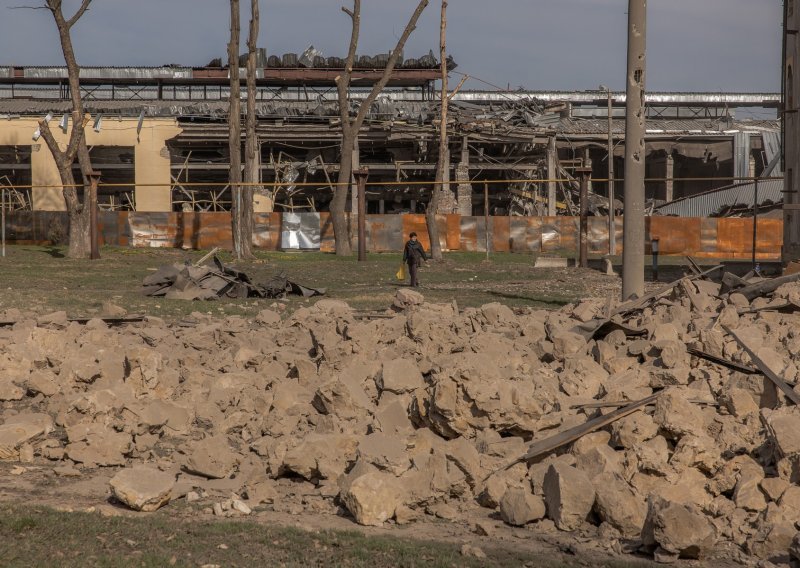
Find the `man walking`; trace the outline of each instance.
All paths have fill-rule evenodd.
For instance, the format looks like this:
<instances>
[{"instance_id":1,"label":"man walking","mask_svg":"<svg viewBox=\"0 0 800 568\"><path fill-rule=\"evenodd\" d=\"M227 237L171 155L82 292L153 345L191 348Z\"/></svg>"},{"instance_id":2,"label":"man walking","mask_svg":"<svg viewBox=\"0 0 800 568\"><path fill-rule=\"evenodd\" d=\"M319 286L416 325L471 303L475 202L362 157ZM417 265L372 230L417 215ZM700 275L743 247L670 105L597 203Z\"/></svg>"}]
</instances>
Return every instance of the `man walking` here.
<instances>
[{"instance_id":1,"label":"man walking","mask_svg":"<svg viewBox=\"0 0 800 568\"><path fill-rule=\"evenodd\" d=\"M410 286L415 287L419 286L417 275L418 268L423 260L427 261L427 256L421 244L417 239L417 233L411 232L404 249L403 260L408 265L410 277Z\"/></svg>"}]
</instances>

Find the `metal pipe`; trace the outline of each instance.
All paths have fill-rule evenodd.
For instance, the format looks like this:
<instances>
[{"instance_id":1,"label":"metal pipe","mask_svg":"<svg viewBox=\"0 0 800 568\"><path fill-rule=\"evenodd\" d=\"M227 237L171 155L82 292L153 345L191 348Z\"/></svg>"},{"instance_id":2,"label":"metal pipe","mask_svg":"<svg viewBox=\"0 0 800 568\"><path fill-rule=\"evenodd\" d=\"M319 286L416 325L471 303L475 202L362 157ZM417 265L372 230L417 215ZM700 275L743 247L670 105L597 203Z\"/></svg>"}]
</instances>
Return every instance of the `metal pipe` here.
<instances>
[{"instance_id":1,"label":"metal pipe","mask_svg":"<svg viewBox=\"0 0 800 568\"><path fill-rule=\"evenodd\" d=\"M626 83L627 87L626 106L626 141L623 236L623 268L622 301L644 295L644 247L645 226L644 209L645 189L644 185L645 171L645 117L643 105L644 101L646 60L646 14L647 0L628 0L628 54Z\"/></svg>"},{"instance_id":2,"label":"metal pipe","mask_svg":"<svg viewBox=\"0 0 800 568\"><path fill-rule=\"evenodd\" d=\"M358 261L362 262L366 261L367 252L366 249L366 228L365 224L366 210L366 193L365 191L368 174L368 168L361 168L353 172L357 186L358 200L357 208L358 212L358 217L357 221L358 227Z\"/></svg>"},{"instance_id":3,"label":"metal pipe","mask_svg":"<svg viewBox=\"0 0 800 568\"><path fill-rule=\"evenodd\" d=\"M579 237L579 266L582 268L588 268L588 184L592 169L583 167L576 170L580 181L580 191L579 212L580 216Z\"/></svg>"}]
</instances>

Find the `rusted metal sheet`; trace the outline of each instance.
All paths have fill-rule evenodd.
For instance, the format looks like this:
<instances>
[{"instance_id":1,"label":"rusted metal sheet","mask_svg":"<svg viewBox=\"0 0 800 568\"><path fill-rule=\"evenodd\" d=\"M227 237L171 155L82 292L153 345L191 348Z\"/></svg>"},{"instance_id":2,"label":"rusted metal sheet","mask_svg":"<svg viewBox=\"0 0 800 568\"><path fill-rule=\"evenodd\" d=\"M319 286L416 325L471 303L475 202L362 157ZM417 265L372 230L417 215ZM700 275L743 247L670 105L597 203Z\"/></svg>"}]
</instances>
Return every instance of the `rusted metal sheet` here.
<instances>
[{"instance_id":1,"label":"rusted metal sheet","mask_svg":"<svg viewBox=\"0 0 800 568\"><path fill-rule=\"evenodd\" d=\"M558 217L541 217L542 220L541 233L542 252L551 252L556 251L562 248L561 241L561 226Z\"/></svg>"},{"instance_id":2,"label":"rusted metal sheet","mask_svg":"<svg viewBox=\"0 0 800 568\"><path fill-rule=\"evenodd\" d=\"M450 251L461 250L461 231L460 220L461 216L457 214L448 214L446 217L446 249Z\"/></svg>"},{"instance_id":3,"label":"rusted metal sheet","mask_svg":"<svg viewBox=\"0 0 800 568\"><path fill-rule=\"evenodd\" d=\"M119 246L209 249L214 247L231 248L230 214L225 212L205 213L181 213L101 212L98 217L101 244ZM660 237L661 254L689 255L701 258L750 258L752 243L752 220L736 218L697 218L654 217L646 219L648 248L652 237ZM489 222L491 250L533 253L577 250L578 218L568 217L491 217ZM7 242L19 244L46 244L65 241L68 235L68 217L65 212L17 211L7 213ZM409 232L416 231L426 250L430 250L424 215L368 215L367 220L368 250L374 252L400 252ZM443 250L485 251L484 217L436 216ZM783 222L779 219L758 219L758 257L765 260L779 258L782 244ZM253 242L257 248L276 251L280 245L281 213L255 214ZM608 245L607 218L589 218L590 250L596 254L605 254ZM328 213L319 213L320 251L334 251L333 227ZM616 224L619 245L624 220L618 217ZM348 226L353 230L348 214Z\"/></svg>"},{"instance_id":4,"label":"rusted metal sheet","mask_svg":"<svg viewBox=\"0 0 800 568\"><path fill-rule=\"evenodd\" d=\"M254 213L254 224L253 245L260 249L276 251L280 245L281 213Z\"/></svg>"},{"instance_id":5,"label":"rusted metal sheet","mask_svg":"<svg viewBox=\"0 0 800 568\"><path fill-rule=\"evenodd\" d=\"M324 212L320 214L320 250L323 252L334 252L335 250L334 232L332 220L330 213Z\"/></svg>"},{"instance_id":6,"label":"rusted metal sheet","mask_svg":"<svg viewBox=\"0 0 800 568\"><path fill-rule=\"evenodd\" d=\"M578 251L579 217L568 217L564 216L562 217L556 217L558 222L561 241L560 242L560 248L565 251Z\"/></svg>"},{"instance_id":7,"label":"rusted metal sheet","mask_svg":"<svg viewBox=\"0 0 800 568\"><path fill-rule=\"evenodd\" d=\"M700 237L700 248L698 252L701 253L714 254L717 249L717 218L701 218ZM692 256L697 256L696 254Z\"/></svg>"},{"instance_id":8,"label":"rusted metal sheet","mask_svg":"<svg viewBox=\"0 0 800 568\"><path fill-rule=\"evenodd\" d=\"M651 241L653 237L659 237L660 254L671 255L686 255L701 249L701 218L684 218L655 216L649 218L649 230L647 240Z\"/></svg>"},{"instance_id":9,"label":"rusted metal sheet","mask_svg":"<svg viewBox=\"0 0 800 568\"><path fill-rule=\"evenodd\" d=\"M490 218L490 224L492 247L493 252L510 252L510 217L502 216L495 216Z\"/></svg>"},{"instance_id":10,"label":"rusted metal sheet","mask_svg":"<svg viewBox=\"0 0 800 568\"><path fill-rule=\"evenodd\" d=\"M780 219L758 219L757 232L757 252L758 256L765 255L772 257L779 256L783 242L783 221Z\"/></svg>"},{"instance_id":11,"label":"rusted metal sheet","mask_svg":"<svg viewBox=\"0 0 800 568\"><path fill-rule=\"evenodd\" d=\"M478 229L477 231L478 219L479 218L471 216L467 217L465 216L460 219L460 237L461 249L462 251L473 252L477 251Z\"/></svg>"},{"instance_id":12,"label":"rusted metal sheet","mask_svg":"<svg viewBox=\"0 0 800 568\"><path fill-rule=\"evenodd\" d=\"M394 252L402 250L404 243L403 224L401 215L367 215L366 222L367 240L368 244L367 248L368 252Z\"/></svg>"},{"instance_id":13,"label":"rusted metal sheet","mask_svg":"<svg viewBox=\"0 0 800 568\"><path fill-rule=\"evenodd\" d=\"M425 215L419 214L407 214L402 216L403 236L405 240L411 232L417 232L418 239L426 251L430 250L430 242L427 231L427 225L425 219Z\"/></svg>"},{"instance_id":14,"label":"rusted metal sheet","mask_svg":"<svg viewBox=\"0 0 800 568\"><path fill-rule=\"evenodd\" d=\"M511 251L521 253L538 253L541 249L541 236L542 218L538 217L512 217L510 223L510 237Z\"/></svg>"}]
</instances>

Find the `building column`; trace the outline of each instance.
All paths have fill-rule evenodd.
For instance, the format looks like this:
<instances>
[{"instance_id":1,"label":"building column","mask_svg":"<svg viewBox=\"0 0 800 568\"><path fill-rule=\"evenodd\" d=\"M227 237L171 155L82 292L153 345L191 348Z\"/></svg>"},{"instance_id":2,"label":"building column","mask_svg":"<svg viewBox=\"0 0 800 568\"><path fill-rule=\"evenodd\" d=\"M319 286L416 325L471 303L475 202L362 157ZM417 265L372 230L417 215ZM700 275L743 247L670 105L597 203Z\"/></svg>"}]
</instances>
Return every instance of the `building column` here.
<instances>
[{"instance_id":1,"label":"building column","mask_svg":"<svg viewBox=\"0 0 800 568\"><path fill-rule=\"evenodd\" d=\"M548 141L547 156L547 176L549 181L547 183L547 215L551 217L556 216L556 182L552 180L558 179L558 167L557 169L558 159L555 136L551 136Z\"/></svg>"},{"instance_id":2,"label":"building column","mask_svg":"<svg viewBox=\"0 0 800 568\"><path fill-rule=\"evenodd\" d=\"M592 160L590 156L590 148L586 147L584 150L584 158L583 156L584 167L592 169ZM593 193L593 185L591 179L591 174L588 183L588 193Z\"/></svg>"},{"instance_id":3,"label":"building column","mask_svg":"<svg viewBox=\"0 0 800 568\"><path fill-rule=\"evenodd\" d=\"M669 202L674 199L674 178L676 177L675 172L675 163L672 154L668 154L666 157L665 177L668 178L665 183L665 201Z\"/></svg>"},{"instance_id":4,"label":"building column","mask_svg":"<svg viewBox=\"0 0 800 568\"><path fill-rule=\"evenodd\" d=\"M455 173L458 182L457 191L457 212L463 216L472 216L472 187L470 183L469 166L470 166L468 136L464 136L462 139L461 157Z\"/></svg>"}]
</instances>

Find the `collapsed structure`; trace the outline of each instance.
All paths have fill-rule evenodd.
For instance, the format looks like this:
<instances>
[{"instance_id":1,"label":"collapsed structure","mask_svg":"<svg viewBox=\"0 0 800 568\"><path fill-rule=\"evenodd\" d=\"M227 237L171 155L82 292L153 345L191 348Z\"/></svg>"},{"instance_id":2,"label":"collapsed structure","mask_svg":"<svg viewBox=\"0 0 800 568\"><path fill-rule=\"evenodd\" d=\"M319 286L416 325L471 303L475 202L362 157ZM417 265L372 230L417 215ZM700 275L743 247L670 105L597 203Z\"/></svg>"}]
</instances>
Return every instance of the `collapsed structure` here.
<instances>
[{"instance_id":1,"label":"collapsed structure","mask_svg":"<svg viewBox=\"0 0 800 568\"><path fill-rule=\"evenodd\" d=\"M726 275L721 284L699 272L637 301L614 307L593 298L557 311L513 310L498 303L463 310L452 304L427 304L420 294L402 288L387 312L358 313L337 300L322 300L285 317L267 308L252 321L239 317L216 319L199 314L172 325L152 316L143 322L113 328L97 318L83 325L68 322L64 313L25 319L18 311L1 318L18 322L0 330L1 458L55 468L60 475L89 474L97 467L122 468L108 488L118 500L137 510L153 510L181 497L219 516L246 515L258 506L297 513L347 514L363 525L401 524L433 518L469 522L480 535L496 530L495 512L508 524L575 533L615 552L645 550L666 561L680 557L787 560L800 552L796 521L800 513L800 410L794 385L800 377L796 331L800 297L798 276L750 282Z\"/></svg>"},{"instance_id":2,"label":"collapsed structure","mask_svg":"<svg viewBox=\"0 0 800 568\"><path fill-rule=\"evenodd\" d=\"M81 68L81 82L85 108L92 118L86 134L95 169L102 172L100 202L104 210L143 212L224 211L229 209L227 129L228 70L217 66L199 67L170 66L154 68L129 67ZM621 172L624 153L624 94L600 92L460 91L453 96L449 129L450 163L446 171L447 195L439 212L468 216L483 212L484 180L489 182L491 215L537 215L576 214L577 184L572 178L574 168L588 166L599 181L607 178L609 126L606 94L611 101L611 134L616 172ZM256 211L326 211L340 156L335 78L344 63L338 57L324 58L312 49L301 55L287 54L280 58L260 52L257 98L258 128L262 181L282 185L257 190ZM779 151L779 126L776 120L735 120L732 110L743 107L777 108L781 97L769 94L649 93L647 197L656 205L727 185L735 178L779 173L772 160ZM367 213L422 212L429 198L436 167L439 105L432 85L439 75L438 61L432 55L406 60L393 73L387 88L374 105L360 134L354 164L370 167L370 182L380 183L368 192ZM23 187L13 192L13 208L55 212L64 208L55 164L41 140L32 140L37 122L49 113L54 125L70 109L64 67L0 67L0 182ZM360 57L350 95L354 105L381 75L387 56ZM608 212L606 181L593 183L592 214ZM780 199L763 191L764 205L774 206ZM623 196L624 181L617 181L616 197Z\"/></svg>"}]
</instances>

